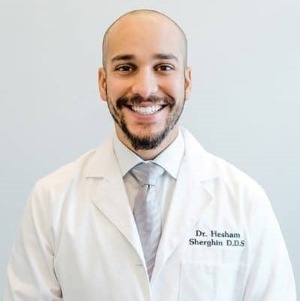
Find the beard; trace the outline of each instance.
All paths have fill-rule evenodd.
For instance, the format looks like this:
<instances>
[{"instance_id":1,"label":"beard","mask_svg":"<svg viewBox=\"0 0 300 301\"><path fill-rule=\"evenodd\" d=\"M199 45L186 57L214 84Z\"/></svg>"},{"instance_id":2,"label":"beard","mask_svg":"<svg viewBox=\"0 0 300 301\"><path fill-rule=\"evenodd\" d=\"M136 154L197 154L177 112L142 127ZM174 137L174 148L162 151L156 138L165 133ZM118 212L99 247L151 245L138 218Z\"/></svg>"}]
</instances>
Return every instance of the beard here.
<instances>
[{"instance_id":1,"label":"beard","mask_svg":"<svg viewBox=\"0 0 300 301\"><path fill-rule=\"evenodd\" d=\"M112 101L107 100L108 106L111 116L130 142L134 150L151 150L157 148L165 139L177 123L182 113L184 106L184 102L179 106L175 106L176 102L174 98L170 96L168 96L161 98L154 96L150 96L149 98L145 99L139 96L135 96L131 98L127 97L122 97L116 100L116 107L110 102ZM131 105L136 105L141 103L145 101L150 102L154 104L164 104L163 109L165 109L165 106L169 106L170 110L170 113L166 121L165 127L159 132L154 134L144 135L139 135L132 132L129 129L124 116L120 113L122 108Z\"/></svg>"}]
</instances>

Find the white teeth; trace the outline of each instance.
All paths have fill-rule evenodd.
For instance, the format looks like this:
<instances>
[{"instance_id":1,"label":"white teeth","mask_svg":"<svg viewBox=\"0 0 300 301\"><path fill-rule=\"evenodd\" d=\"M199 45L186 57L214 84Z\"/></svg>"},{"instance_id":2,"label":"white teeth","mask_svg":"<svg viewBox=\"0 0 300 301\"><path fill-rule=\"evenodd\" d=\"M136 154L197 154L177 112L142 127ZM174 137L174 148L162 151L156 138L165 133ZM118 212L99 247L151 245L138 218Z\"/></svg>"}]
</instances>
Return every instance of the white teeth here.
<instances>
[{"instance_id":1,"label":"white teeth","mask_svg":"<svg viewBox=\"0 0 300 301\"><path fill-rule=\"evenodd\" d=\"M138 113L145 115L149 115L154 113L158 111L162 108L162 105L154 105L150 107L142 107L136 106L132 106L132 110Z\"/></svg>"}]
</instances>

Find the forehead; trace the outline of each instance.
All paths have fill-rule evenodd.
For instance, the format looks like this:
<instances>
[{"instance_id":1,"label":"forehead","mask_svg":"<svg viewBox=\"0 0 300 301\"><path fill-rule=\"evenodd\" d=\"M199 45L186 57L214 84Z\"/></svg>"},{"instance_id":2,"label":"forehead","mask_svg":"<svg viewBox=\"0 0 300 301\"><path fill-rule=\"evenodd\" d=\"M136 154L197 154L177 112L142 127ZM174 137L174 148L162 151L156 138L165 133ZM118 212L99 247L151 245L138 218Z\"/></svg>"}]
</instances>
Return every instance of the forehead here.
<instances>
[{"instance_id":1,"label":"forehead","mask_svg":"<svg viewBox=\"0 0 300 301\"><path fill-rule=\"evenodd\" d=\"M177 25L173 22L164 16L157 14L134 14L125 16L120 19L111 26L106 35L103 46L103 54L108 62L112 57L125 54L138 56L141 55L153 54L153 55L166 53L175 55L179 60L184 57L185 48L184 37Z\"/></svg>"}]
</instances>

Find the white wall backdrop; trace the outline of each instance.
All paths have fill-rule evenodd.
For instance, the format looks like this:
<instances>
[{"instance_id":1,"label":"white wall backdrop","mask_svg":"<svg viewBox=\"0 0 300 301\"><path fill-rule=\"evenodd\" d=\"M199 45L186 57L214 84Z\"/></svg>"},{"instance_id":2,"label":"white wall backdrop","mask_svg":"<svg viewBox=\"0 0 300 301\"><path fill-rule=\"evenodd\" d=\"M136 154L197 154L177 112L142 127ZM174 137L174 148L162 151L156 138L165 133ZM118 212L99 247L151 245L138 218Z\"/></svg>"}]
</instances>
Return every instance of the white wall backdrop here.
<instances>
[{"instance_id":1,"label":"white wall backdrop","mask_svg":"<svg viewBox=\"0 0 300 301\"><path fill-rule=\"evenodd\" d=\"M93 0L0 0L0 133L1 137L0 200L0 289L2 293L8 258L25 201L37 179L99 144L112 131L112 123L105 104L99 100L97 85L97 69L101 61L101 40L104 29L120 14L130 9L147 7L163 11L178 21L186 31L189 41L189 63L193 69L193 94L186 107L181 123L190 129L207 149L233 163L259 181L266 190L282 228L293 264L298 288L300 279L299 199L300 191L300 43L299 35L300 21L300 0L212 0L208 1L114 0L107 1Z\"/></svg>"}]
</instances>

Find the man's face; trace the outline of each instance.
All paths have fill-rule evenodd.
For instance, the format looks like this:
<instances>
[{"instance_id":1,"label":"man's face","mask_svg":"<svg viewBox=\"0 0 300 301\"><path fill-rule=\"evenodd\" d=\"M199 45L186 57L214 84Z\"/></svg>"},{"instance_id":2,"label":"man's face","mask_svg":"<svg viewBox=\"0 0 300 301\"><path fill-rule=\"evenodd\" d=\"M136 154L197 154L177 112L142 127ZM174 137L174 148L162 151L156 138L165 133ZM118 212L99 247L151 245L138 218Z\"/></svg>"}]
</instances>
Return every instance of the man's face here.
<instances>
[{"instance_id":1,"label":"man's face","mask_svg":"<svg viewBox=\"0 0 300 301\"><path fill-rule=\"evenodd\" d=\"M115 25L108 34L105 51L105 60L106 64L99 72L99 83L101 96L107 103L111 114L115 122L117 135L124 144L135 151L155 149L159 147L164 148L175 139L178 131L177 122L183 109L185 101L188 97L191 83L190 70L185 67L184 46L183 38L175 25L168 20L160 16L146 15L126 16Z\"/></svg>"}]
</instances>

